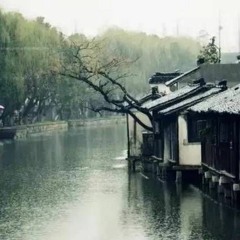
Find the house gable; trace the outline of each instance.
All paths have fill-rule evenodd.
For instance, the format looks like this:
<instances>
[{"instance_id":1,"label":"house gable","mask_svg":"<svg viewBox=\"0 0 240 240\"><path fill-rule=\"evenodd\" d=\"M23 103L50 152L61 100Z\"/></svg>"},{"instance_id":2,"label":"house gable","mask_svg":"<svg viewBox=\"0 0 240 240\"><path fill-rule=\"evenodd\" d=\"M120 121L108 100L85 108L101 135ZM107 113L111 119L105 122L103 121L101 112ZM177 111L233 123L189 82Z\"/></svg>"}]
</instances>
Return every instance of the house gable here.
<instances>
[{"instance_id":1,"label":"house gable","mask_svg":"<svg viewBox=\"0 0 240 240\"><path fill-rule=\"evenodd\" d=\"M177 77L181 75L181 73L177 72L167 73L163 73L157 72L149 78L149 82L150 86L152 84L160 84L164 83L164 84L169 81L176 78Z\"/></svg>"}]
</instances>

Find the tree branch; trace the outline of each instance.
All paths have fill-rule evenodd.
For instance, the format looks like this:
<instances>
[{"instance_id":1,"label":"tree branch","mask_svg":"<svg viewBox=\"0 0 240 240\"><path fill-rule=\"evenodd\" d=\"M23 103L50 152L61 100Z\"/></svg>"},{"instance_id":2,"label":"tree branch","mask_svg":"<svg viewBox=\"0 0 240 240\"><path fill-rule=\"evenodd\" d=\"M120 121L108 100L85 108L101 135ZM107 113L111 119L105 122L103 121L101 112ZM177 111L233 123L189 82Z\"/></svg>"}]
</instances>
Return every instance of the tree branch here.
<instances>
[{"instance_id":1,"label":"tree branch","mask_svg":"<svg viewBox=\"0 0 240 240\"><path fill-rule=\"evenodd\" d=\"M115 58L109 61L103 62L103 56L97 43L92 42L88 44L77 46L74 47L77 49L71 49L67 57L63 60L64 65L63 67L64 71L59 73L62 76L83 82L91 89L101 95L106 103L110 104L110 107L106 106L94 107L92 106L89 108L95 112L107 111L112 112L129 114L139 125L152 132L153 128L148 126L144 123L134 114L132 110L135 109L147 116L152 124L152 116L148 109L143 108L140 101L139 101L128 92L121 80L129 76L120 69L129 63L125 60Z\"/></svg>"}]
</instances>

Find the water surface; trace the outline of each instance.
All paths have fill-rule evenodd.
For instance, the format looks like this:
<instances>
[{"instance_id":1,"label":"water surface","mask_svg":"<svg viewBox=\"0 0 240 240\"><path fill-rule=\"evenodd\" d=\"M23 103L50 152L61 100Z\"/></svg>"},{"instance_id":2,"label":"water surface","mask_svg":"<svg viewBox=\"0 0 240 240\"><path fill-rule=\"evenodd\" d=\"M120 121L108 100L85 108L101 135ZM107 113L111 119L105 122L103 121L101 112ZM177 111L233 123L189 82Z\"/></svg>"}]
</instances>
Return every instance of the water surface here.
<instances>
[{"instance_id":1,"label":"water surface","mask_svg":"<svg viewBox=\"0 0 240 240\"><path fill-rule=\"evenodd\" d=\"M167 239L240 239L240 217L238 212L224 205L220 205L193 186L185 186L163 183L150 178L146 178L139 174L128 174L125 158L126 152L126 134L124 125L110 127L88 128L44 136L34 137L24 140L7 143L0 147L0 240L113 240L144 240Z\"/></svg>"}]
</instances>

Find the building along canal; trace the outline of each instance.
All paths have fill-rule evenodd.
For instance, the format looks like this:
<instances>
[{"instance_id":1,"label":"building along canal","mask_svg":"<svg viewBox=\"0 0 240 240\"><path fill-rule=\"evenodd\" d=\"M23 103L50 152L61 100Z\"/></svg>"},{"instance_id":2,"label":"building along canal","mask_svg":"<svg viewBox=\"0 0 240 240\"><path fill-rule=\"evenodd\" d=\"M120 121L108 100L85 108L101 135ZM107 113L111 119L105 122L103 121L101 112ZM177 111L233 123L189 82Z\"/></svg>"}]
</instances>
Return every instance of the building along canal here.
<instances>
[{"instance_id":1,"label":"building along canal","mask_svg":"<svg viewBox=\"0 0 240 240\"><path fill-rule=\"evenodd\" d=\"M222 203L220 204L191 185L183 185L172 183L164 183L138 173L128 173L127 161L125 161L127 144L126 137L125 124L105 127L85 128L43 136L31 137L25 140L20 140L6 143L0 146L0 240L80 240L136 240L177 239L240 239L240 212Z\"/></svg>"}]
</instances>

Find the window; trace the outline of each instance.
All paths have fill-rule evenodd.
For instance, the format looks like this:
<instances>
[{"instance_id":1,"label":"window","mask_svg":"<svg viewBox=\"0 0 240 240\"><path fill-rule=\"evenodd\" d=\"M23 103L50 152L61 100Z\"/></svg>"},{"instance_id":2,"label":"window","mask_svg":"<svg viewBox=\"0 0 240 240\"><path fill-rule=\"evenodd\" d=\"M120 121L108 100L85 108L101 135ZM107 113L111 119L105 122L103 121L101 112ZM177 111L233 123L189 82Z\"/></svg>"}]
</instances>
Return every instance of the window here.
<instances>
[{"instance_id":1,"label":"window","mask_svg":"<svg viewBox=\"0 0 240 240\"><path fill-rule=\"evenodd\" d=\"M219 139L220 143L227 143L229 140L229 131L228 124L225 122L221 122L220 125L220 132Z\"/></svg>"},{"instance_id":2,"label":"window","mask_svg":"<svg viewBox=\"0 0 240 240\"><path fill-rule=\"evenodd\" d=\"M203 120L195 118L189 117L188 120L188 142L201 142L201 140L204 134L204 130L206 129L206 120Z\"/></svg>"}]
</instances>

